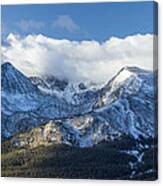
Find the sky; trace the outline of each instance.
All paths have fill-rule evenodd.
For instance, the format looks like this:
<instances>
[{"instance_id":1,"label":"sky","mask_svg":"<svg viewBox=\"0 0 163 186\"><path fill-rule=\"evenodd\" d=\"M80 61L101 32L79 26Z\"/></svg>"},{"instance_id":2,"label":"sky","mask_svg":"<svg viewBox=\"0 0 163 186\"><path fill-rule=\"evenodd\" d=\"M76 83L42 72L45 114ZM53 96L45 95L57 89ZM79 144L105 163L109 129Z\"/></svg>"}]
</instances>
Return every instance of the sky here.
<instances>
[{"instance_id":1,"label":"sky","mask_svg":"<svg viewBox=\"0 0 163 186\"><path fill-rule=\"evenodd\" d=\"M33 75L51 74L72 80L82 81L87 80L99 82L107 81L113 74L123 66L129 65L133 65L149 69L153 69L152 60L153 58L152 53L153 47L152 43L154 34L157 34L157 29L154 28L154 18L153 13L155 4L152 2L136 2L124 3L102 3L60 4L26 5L10 5L2 6L2 42L3 60L10 60L14 65L28 76Z\"/></svg>"},{"instance_id":2,"label":"sky","mask_svg":"<svg viewBox=\"0 0 163 186\"><path fill-rule=\"evenodd\" d=\"M42 34L47 36L56 38L60 39L64 38L72 40L91 40L104 41L112 36L119 37L124 37L135 34L139 33L143 34L148 33L152 33L154 32L152 23L153 19L153 8L154 4L151 2L140 2L120 3L113 2L115 3L99 3L65 4L54 4L32 5L10 5L2 6L2 22L4 29L4 33L7 34L11 32L14 33L19 33L22 35L31 34Z\"/></svg>"}]
</instances>

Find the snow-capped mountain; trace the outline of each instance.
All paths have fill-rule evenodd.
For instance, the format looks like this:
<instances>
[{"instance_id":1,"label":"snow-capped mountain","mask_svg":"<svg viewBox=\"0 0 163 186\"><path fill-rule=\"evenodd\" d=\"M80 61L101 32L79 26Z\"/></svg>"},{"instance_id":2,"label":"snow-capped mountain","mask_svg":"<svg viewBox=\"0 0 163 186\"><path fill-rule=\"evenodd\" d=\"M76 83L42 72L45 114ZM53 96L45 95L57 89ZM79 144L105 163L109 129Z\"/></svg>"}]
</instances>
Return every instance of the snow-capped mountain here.
<instances>
[{"instance_id":1,"label":"snow-capped mountain","mask_svg":"<svg viewBox=\"0 0 163 186\"><path fill-rule=\"evenodd\" d=\"M76 145L82 147L88 147L98 143L104 140L113 140L122 136L127 135L135 139L146 138L153 138L156 136L157 126L156 116L157 106L157 90L154 90L155 76L152 72L146 71L136 67L126 67L122 69L105 85L101 88L97 89L88 87L83 84L73 85L70 83L62 80L58 80L54 77L49 80L40 78L27 78L17 70L10 64L6 63L2 67L2 137L4 138L12 136L18 132L23 132L31 130L37 130L41 131L38 135L41 140L45 140L47 136L50 136L51 141L55 143L65 143L71 145ZM18 135L14 141L23 141L23 138ZM18 85L11 86L13 79ZM50 95L47 91L51 91ZM13 88L17 90L12 90Z\"/></svg>"}]
</instances>

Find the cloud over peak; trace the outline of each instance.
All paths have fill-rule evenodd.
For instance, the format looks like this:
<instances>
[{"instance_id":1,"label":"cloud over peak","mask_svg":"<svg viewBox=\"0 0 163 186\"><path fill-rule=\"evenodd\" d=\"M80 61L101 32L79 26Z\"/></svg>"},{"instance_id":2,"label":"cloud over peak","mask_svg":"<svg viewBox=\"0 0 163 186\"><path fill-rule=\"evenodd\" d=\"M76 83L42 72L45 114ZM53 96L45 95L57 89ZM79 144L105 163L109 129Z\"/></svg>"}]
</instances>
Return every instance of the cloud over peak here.
<instances>
[{"instance_id":1,"label":"cloud over peak","mask_svg":"<svg viewBox=\"0 0 163 186\"><path fill-rule=\"evenodd\" d=\"M124 66L136 66L150 70L153 70L153 38L154 36L149 34L143 35L138 34L138 35L129 36L125 38L119 38L113 37L102 43L97 42L99 41L72 41L63 39L61 40L56 39L47 37L42 35L30 35L23 37L11 33L7 38L8 46L2 46L2 53L3 61L11 61L14 65L16 67L23 72L28 76L35 75L54 75L59 77L68 79L71 81L91 81L97 83L103 83L107 82L110 78Z\"/></svg>"}]
</instances>

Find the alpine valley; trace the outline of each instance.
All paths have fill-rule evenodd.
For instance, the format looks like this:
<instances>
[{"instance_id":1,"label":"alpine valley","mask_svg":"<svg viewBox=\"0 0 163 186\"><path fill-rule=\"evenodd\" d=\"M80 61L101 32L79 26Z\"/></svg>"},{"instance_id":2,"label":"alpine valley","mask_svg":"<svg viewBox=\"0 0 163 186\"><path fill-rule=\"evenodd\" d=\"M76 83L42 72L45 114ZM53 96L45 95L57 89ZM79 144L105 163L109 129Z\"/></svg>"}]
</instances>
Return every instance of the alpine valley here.
<instances>
[{"instance_id":1,"label":"alpine valley","mask_svg":"<svg viewBox=\"0 0 163 186\"><path fill-rule=\"evenodd\" d=\"M91 82L87 83L72 83L65 79L60 79L55 76L31 77L27 77L11 64L11 63L7 62L1 65L1 100L2 104L1 119L2 159L2 176L44 177L71 178L117 179L152 180L157 179L157 72L152 72L132 66L123 68L105 84L101 86L95 84Z\"/></svg>"}]
</instances>

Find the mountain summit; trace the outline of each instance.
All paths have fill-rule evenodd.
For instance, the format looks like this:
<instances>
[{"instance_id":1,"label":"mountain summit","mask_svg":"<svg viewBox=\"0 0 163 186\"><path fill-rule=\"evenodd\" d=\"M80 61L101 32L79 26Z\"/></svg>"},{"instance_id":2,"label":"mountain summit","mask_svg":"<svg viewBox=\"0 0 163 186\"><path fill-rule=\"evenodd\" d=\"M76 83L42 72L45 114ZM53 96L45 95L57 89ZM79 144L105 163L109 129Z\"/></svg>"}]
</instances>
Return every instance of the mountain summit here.
<instances>
[{"instance_id":1,"label":"mountain summit","mask_svg":"<svg viewBox=\"0 0 163 186\"><path fill-rule=\"evenodd\" d=\"M32 84L32 83L29 78L28 78L14 67L11 63L7 62L1 66L1 74L2 80L1 78L2 87L2 91L7 92L5 93L18 94L25 94L36 93L38 90L38 88Z\"/></svg>"}]
</instances>

